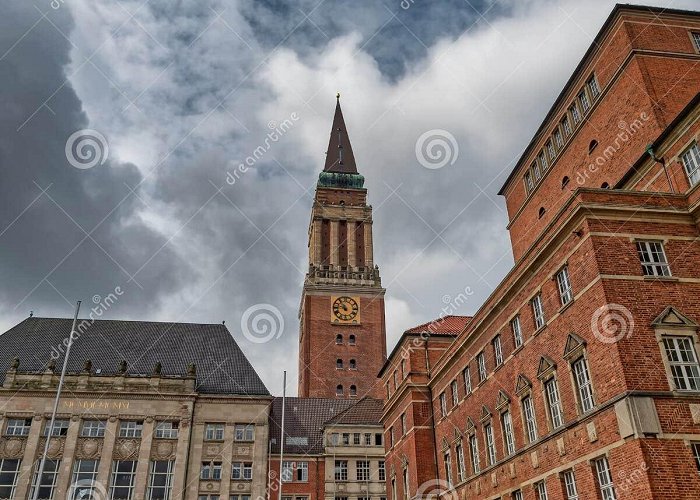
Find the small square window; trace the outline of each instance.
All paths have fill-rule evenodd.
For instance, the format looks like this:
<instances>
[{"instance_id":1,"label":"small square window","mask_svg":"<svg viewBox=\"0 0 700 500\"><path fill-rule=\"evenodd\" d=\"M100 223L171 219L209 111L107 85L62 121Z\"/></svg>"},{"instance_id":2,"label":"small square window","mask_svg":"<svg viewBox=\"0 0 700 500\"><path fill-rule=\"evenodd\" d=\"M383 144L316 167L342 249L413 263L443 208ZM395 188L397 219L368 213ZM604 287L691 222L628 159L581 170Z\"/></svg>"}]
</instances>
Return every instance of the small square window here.
<instances>
[{"instance_id":1,"label":"small square window","mask_svg":"<svg viewBox=\"0 0 700 500\"><path fill-rule=\"evenodd\" d=\"M143 426L143 421L122 421L120 424L119 433L119 437L135 438L139 438L142 436Z\"/></svg>"}]
</instances>

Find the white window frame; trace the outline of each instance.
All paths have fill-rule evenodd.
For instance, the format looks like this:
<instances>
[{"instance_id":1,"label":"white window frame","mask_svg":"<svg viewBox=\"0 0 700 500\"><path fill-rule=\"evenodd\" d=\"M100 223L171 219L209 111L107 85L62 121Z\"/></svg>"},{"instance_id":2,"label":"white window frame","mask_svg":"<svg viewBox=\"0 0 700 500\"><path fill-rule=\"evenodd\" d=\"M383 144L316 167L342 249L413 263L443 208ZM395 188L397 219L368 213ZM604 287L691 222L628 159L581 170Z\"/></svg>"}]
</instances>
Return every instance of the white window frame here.
<instances>
[{"instance_id":1,"label":"white window frame","mask_svg":"<svg viewBox=\"0 0 700 500\"><path fill-rule=\"evenodd\" d=\"M34 493L38 484L39 490L38 500L52 500L56 492L56 485L58 476L60 471L61 463L60 459L54 460L46 458L45 464L41 479L41 481L38 480L40 463L40 459L35 462L35 466L34 468L29 496L30 500L34 498ZM49 495L42 495L42 490L46 489L49 489Z\"/></svg>"},{"instance_id":2,"label":"white window frame","mask_svg":"<svg viewBox=\"0 0 700 500\"><path fill-rule=\"evenodd\" d=\"M540 165L543 172L545 172L549 167L549 163L545 152L544 150L539 153L538 157L538 161Z\"/></svg>"},{"instance_id":3,"label":"white window frame","mask_svg":"<svg viewBox=\"0 0 700 500\"><path fill-rule=\"evenodd\" d=\"M564 133L564 138L568 138L572 133L572 129L570 120L569 120L568 116L566 116L562 119L561 124L561 126Z\"/></svg>"},{"instance_id":4,"label":"white window frame","mask_svg":"<svg viewBox=\"0 0 700 500\"><path fill-rule=\"evenodd\" d=\"M469 449L471 458L473 475L480 473L480 460L478 444L478 439L475 433L474 433L469 436Z\"/></svg>"},{"instance_id":5,"label":"white window frame","mask_svg":"<svg viewBox=\"0 0 700 500\"><path fill-rule=\"evenodd\" d=\"M548 495L545 480L542 480L535 483L535 487L537 496L537 500L548 500Z\"/></svg>"},{"instance_id":6,"label":"white window frame","mask_svg":"<svg viewBox=\"0 0 700 500\"><path fill-rule=\"evenodd\" d=\"M234 440L237 441L251 442L254 441L255 435L255 424L236 424L234 428Z\"/></svg>"},{"instance_id":7,"label":"white window frame","mask_svg":"<svg viewBox=\"0 0 700 500\"><path fill-rule=\"evenodd\" d=\"M556 429L564 425L563 411L556 378L553 376L544 382L544 386L547 404L549 412L549 418L552 429Z\"/></svg>"},{"instance_id":8,"label":"white window frame","mask_svg":"<svg viewBox=\"0 0 700 500\"><path fill-rule=\"evenodd\" d=\"M451 454L449 450L446 450L443 455L446 477L449 489L453 486L452 473Z\"/></svg>"},{"instance_id":9,"label":"white window frame","mask_svg":"<svg viewBox=\"0 0 700 500\"><path fill-rule=\"evenodd\" d=\"M461 441L455 446L455 451L457 459L457 469L459 482L465 481L466 477L466 472L464 454L463 446Z\"/></svg>"},{"instance_id":10,"label":"white window frame","mask_svg":"<svg viewBox=\"0 0 700 500\"><path fill-rule=\"evenodd\" d=\"M472 386L470 370L470 366L468 364L463 371L463 377L465 389L465 395L467 395L471 394L472 390Z\"/></svg>"},{"instance_id":11,"label":"white window frame","mask_svg":"<svg viewBox=\"0 0 700 500\"><path fill-rule=\"evenodd\" d=\"M672 386L676 391L700 391L700 364L695 347L695 340L693 336L683 335L662 335L662 343L665 357L668 364Z\"/></svg>"},{"instance_id":12,"label":"white window frame","mask_svg":"<svg viewBox=\"0 0 700 500\"><path fill-rule=\"evenodd\" d=\"M512 500L523 500L523 494L521 490L517 490L513 492L512 496Z\"/></svg>"},{"instance_id":13,"label":"white window frame","mask_svg":"<svg viewBox=\"0 0 700 500\"><path fill-rule=\"evenodd\" d=\"M6 422L5 431L5 436L28 436L30 432L31 426L31 419L23 418L7 418Z\"/></svg>"},{"instance_id":14,"label":"white window frame","mask_svg":"<svg viewBox=\"0 0 700 500\"><path fill-rule=\"evenodd\" d=\"M224 441L224 431L225 427L223 423L205 423L205 430L204 441Z\"/></svg>"},{"instance_id":15,"label":"white window frame","mask_svg":"<svg viewBox=\"0 0 700 500\"><path fill-rule=\"evenodd\" d=\"M539 165L537 161L534 161L531 166L531 169L533 173L535 182L536 184L542 177L542 173Z\"/></svg>"},{"instance_id":16,"label":"white window frame","mask_svg":"<svg viewBox=\"0 0 700 500\"><path fill-rule=\"evenodd\" d=\"M365 482L370 480L370 460L356 460L356 480Z\"/></svg>"},{"instance_id":17,"label":"white window frame","mask_svg":"<svg viewBox=\"0 0 700 500\"><path fill-rule=\"evenodd\" d=\"M681 154L682 163L690 185L693 187L700 182L700 149L697 142L692 145Z\"/></svg>"},{"instance_id":18,"label":"white window frame","mask_svg":"<svg viewBox=\"0 0 700 500\"><path fill-rule=\"evenodd\" d=\"M173 421L161 421L156 423L155 436L156 438L165 439L177 439L179 432L179 422Z\"/></svg>"},{"instance_id":19,"label":"white window frame","mask_svg":"<svg viewBox=\"0 0 700 500\"><path fill-rule=\"evenodd\" d=\"M56 419L51 433L52 437L66 436L67 434L70 423L70 419ZM42 436L46 437L48 434L51 421L47 420L45 424L42 432Z\"/></svg>"},{"instance_id":20,"label":"white window frame","mask_svg":"<svg viewBox=\"0 0 700 500\"><path fill-rule=\"evenodd\" d=\"M516 349L523 345L523 337L519 314L510 321L511 331L513 335L514 345Z\"/></svg>"},{"instance_id":21,"label":"white window frame","mask_svg":"<svg viewBox=\"0 0 700 500\"><path fill-rule=\"evenodd\" d=\"M591 95L594 100L600 95L601 91L601 90L595 75L592 75L587 82L587 86L589 91Z\"/></svg>"},{"instance_id":22,"label":"white window frame","mask_svg":"<svg viewBox=\"0 0 700 500\"><path fill-rule=\"evenodd\" d=\"M119 437L128 438L141 438L143 431L143 421L127 420L120 422L119 433Z\"/></svg>"},{"instance_id":23,"label":"white window frame","mask_svg":"<svg viewBox=\"0 0 700 500\"><path fill-rule=\"evenodd\" d=\"M577 395L577 397L581 413L586 413L595 407L595 401L590 373L587 361L585 356L581 356L571 363Z\"/></svg>"},{"instance_id":24,"label":"white window frame","mask_svg":"<svg viewBox=\"0 0 700 500\"><path fill-rule=\"evenodd\" d=\"M691 451L695 460L696 467L698 472L700 473L700 442L692 442L691 445Z\"/></svg>"},{"instance_id":25,"label":"white window frame","mask_svg":"<svg viewBox=\"0 0 700 500\"><path fill-rule=\"evenodd\" d=\"M482 351L477 354L477 360L479 380L480 383L486 380L487 376L485 353Z\"/></svg>"},{"instance_id":26,"label":"white window frame","mask_svg":"<svg viewBox=\"0 0 700 500\"><path fill-rule=\"evenodd\" d=\"M386 481L386 470L385 461L383 460L379 460L378 463L378 480L383 482Z\"/></svg>"},{"instance_id":27,"label":"white window frame","mask_svg":"<svg viewBox=\"0 0 700 500\"><path fill-rule=\"evenodd\" d=\"M579 500L579 496L576 485L575 476L573 469L569 469L564 471L562 475L565 488L566 500Z\"/></svg>"},{"instance_id":28,"label":"white window frame","mask_svg":"<svg viewBox=\"0 0 700 500\"><path fill-rule=\"evenodd\" d=\"M638 240L636 243L637 250L644 276L668 277L672 276L671 270L665 252L664 246L661 241L645 240Z\"/></svg>"},{"instance_id":29,"label":"white window frame","mask_svg":"<svg viewBox=\"0 0 700 500\"><path fill-rule=\"evenodd\" d=\"M74 500L78 500L94 498L98 491L97 477L100 463L100 459L78 459L73 463L72 478L68 498ZM83 464L92 466L90 467L82 467Z\"/></svg>"},{"instance_id":30,"label":"white window frame","mask_svg":"<svg viewBox=\"0 0 700 500\"><path fill-rule=\"evenodd\" d=\"M507 456L514 454L516 450L512 419L511 413L507 410L502 413L501 416L502 425L504 441L504 448Z\"/></svg>"},{"instance_id":31,"label":"white window frame","mask_svg":"<svg viewBox=\"0 0 700 500\"><path fill-rule=\"evenodd\" d=\"M231 479L239 481L252 481L253 477L253 467L252 462L232 462L232 466Z\"/></svg>"},{"instance_id":32,"label":"white window frame","mask_svg":"<svg viewBox=\"0 0 700 500\"><path fill-rule=\"evenodd\" d=\"M571 115L573 123L574 126L578 125L581 121L581 116L582 116L578 107L577 103L575 103L569 107L569 111Z\"/></svg>"},{"instance_id":33,"label":"white window frame","mask_svg":"<svg viewBox=\"0 0 700 500\"><path fill-rule=\"evenodd\" d=\"M174 460L168 460L154 461L151 460L149 470L148 485L146 495L147 500L170 500L172 491L174 476ZM165 470L158 470L159 465L161 466L165 463ZM157 492L162 494L153 494Z\"/></svg>"},{"instance_id":34,"label":"white window frame","mask_svg":"<svg viewBox=\"0 0 700 500\"><path fill-rule=\"evenodd\" d=\"M452 399L453 407L457 406L459 402L458 384L456 379L451 382Z\"/></svg>"},{"instance_id":35,"label":"white window frame","mask_svg":"<svg viewBox=\"0 0 700 500\"><path fill-rule=\"evenodd\" d=\"M554 143L559 151L563 148L564 144L563 133L557 128L554 132Z\"/></svg>"},{"instance_id":36,"label":"white window frame","mask_svg":"<svg viewBox=\"0 0 700 500\"><path fill-rule=\"evenodd\" d=\"M599 492L603 500L616 500L616 494L612 478L612 475L607 457L604 456L595 460L594 461L596 472L596 476Z\"/></svg>"},{"instance_id":37,"label":"white window frame","mask_svg":"<svg viewBox=\"0 0 700 500\"><path fill-rule=\"evenodd\" d=\"M204 461L201 463L200 474L200 479L207 480L221 480L222 476L222 462L218 461Z\"/></svg>"},{"instance_id":38,"label":"white window frame","mask_svg":"<svg viewBox=\"0 0 700 500\"><path fill-rule=\"evenodd\" d=\"M104 437L106 430L106 421L102 420L84 420L82 423L80 435L82 437Z\"/></svg>"},{"instance_id":39,"label":"white window frame","mask_svg":"<svg viewBox=\"0 0 700 500\"><path fill-rule=\"evenodd\" d=\"M487 462L490 467L495 464L497 460L496 448L494 435L493 428L490 422L485 424L484 425L484 432L485 440L487 451Z\"/></svg>"},{"instance_id":40,"label":"white window frame","mask_svg":"<svg viewBox=\"0 0 700 500\"><path fill-rule=\"evenodd\" d=\"M334 475L335 481L348 481L348 460L335 460L334 467Z\"/></svg>"},{"instance_id":41,"label":"white window frame","mask_svg":"<svg viewBox=\"0 0 700 500\"><path fill-rule=\"evenodd\" d=\"M134 495L136 476L137 461L135 460L122 461L113 459L110 477L109 496L109 500L131 500ZM115 496L115 488L125 489L129 492L127 496ZM120 471L118 467L122 464L127 464L131 463L131 470ZM118 476L129 478L129 484L125 486L118 480Z\"/></svg>"},{"instance_id":42,"label":"white window frame","mask_svg":"<svg viewBox=\"0 0 700 500\"><path fill-rule=\"evenodd\" d=\"M441 416L444 417L447 415L447 409L446 396L445 392L442 392L439 396L439 403L441 412Z\"/></svg>"},{"instance_id":43,"label":"white window frame","mask_svg":"<svg viewBox=\"0 0 700 500\"><path fill-rule=\"evenodd\" d=\"M9 493L8 498L14 498L17 484L20 474L21 464L21 460L19 459L0 458L0 472L4 475L12 474L12 483L0 484L0 491L7 489Z\"/></svg>"},{"instance_id":44,"label":"white window frame","mask_svg":"<svg viewBox=\"0 0 700 500\"><path fill-rule=\"evenodd\" d=\"M563 266L556 274L556 278L560 299L561 305L564 306L570 303L573 299L573 294L571 282L569 273L568 266Z\"/></svg>"},{"instance_id":45,"label":"white window frame","mask_svg":"<svg viewBox=\"0 0 700 500\"><path fill-rule=\"evenodd\" d=\"M503 355L502 344L500 335L496 335L492 341L492 345L494 350L494 358L497 367L503 364Z\"/></svg>"},{"instance_id":46,"label":"white window frame","mask_svg":"<svg viewBox=\"0 0 700 500\"><path fill-rule=\"evenodd\" d=\"M533 313L533 318L535 323L536 331L544 327L546 323L543 306L542 298L541 293L534 296L531 302Z\"/></svg>"},{"instance_id":47,"label":"white window frame","mask_svg":"<svg viewBox=\"0 0 700 500\"><path fill-rule=\"evenodd\" d=\"M529 394L522 398L521 403L526 432L525 433L529 443L535 442L538 438L538 434L536 416L534 408L534 403L531 395Z\"/></svg>"}]
</instances>

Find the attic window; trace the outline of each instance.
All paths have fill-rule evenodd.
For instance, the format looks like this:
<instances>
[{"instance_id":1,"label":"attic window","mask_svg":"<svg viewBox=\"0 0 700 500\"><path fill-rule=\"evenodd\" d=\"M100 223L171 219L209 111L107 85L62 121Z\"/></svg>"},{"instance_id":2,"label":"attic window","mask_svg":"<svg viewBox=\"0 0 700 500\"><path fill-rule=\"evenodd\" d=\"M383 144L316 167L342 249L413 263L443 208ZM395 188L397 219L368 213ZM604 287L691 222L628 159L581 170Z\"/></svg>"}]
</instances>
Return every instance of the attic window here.
<instances>
[{"instance_id":1,"label":"attic window","mask_svg":"<svg viewBox=\"0 0 700 500\"><path fill-rule=\"evenodd\" d=\"M562 190L563 189L568 185L570 180L568 176L564 176L561 183Z\"/></svg>"},{"instance_id":2,"label":"attic window","mask_svg":"<svg viewBox=\"0 0 700 500\"><path fill-rule=\"evenodd\" d=\"M538 218L540 218L540 219L545 215L546 211L544 207L540 207L538 214Z\"/></svg>"},{"instance_id":3,"label":"attic window","mask_svg":"<svg viewBox=\"0 0 700 500\"><path fill-rule=\"evenodd\" d=\"M589 145L589 154L591 153L595 150L598 145L598 141L596 140L592 140Z\"/></svg>"},{"instance_id":4,"label":"attic window","mask_svg":"<svg viewBox=\"0 0 700 500\"><path fill-rule=\"evenodd\" d=\"M286 440L286 444L289 445L304 446L308 445L308 437L301 437L287 436Z\"/></svg>"}]
</instances>

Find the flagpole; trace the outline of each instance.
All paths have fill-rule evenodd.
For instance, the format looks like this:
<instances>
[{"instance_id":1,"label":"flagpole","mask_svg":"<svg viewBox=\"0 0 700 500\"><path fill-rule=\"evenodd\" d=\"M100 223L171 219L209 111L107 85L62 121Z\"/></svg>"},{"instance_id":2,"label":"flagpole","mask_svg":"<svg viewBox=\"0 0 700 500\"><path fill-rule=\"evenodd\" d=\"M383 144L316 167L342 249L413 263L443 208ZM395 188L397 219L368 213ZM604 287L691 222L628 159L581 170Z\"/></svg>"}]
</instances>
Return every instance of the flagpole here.
<instances>
[{"instance_id":1,"label":"flagpole","mask_svg":"<svg viewBox=\"0 0 700 500\"><path fill-rule=\"evenodd\" d=\"M36 482L32 496L32 500L37 500L38 498L41 481L44 472L46 460L50 444L62 389L64 382L70 352L73 341L81 301L77 301L76 307L71 330L65 354L61 373L55 398L49 427L43 453L40 462Z\"/></svg>"},{"instance_id":2,"label":"flagpole","mask_svg":"<svg viewBox=\"0 0 700 500\"><path fill-rule=\"evenodd\" d=\"M286 369L283 373L283 386L282 405L281 428L280 451L279 459L280 461L280 483L279 487L278 500L282 500L283 476L283 467L285 432L285 411L286 389L286 382L287 374Z\"/></svg>"}]
</instances>

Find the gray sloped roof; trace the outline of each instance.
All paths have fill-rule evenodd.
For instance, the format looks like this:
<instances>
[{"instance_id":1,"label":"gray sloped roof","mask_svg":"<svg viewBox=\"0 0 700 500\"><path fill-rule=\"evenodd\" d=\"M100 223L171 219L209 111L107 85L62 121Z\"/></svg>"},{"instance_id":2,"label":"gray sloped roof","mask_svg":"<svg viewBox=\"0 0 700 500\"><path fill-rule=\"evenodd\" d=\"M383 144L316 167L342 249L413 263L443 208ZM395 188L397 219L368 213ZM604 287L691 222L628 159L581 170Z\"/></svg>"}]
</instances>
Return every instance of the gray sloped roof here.
<instances>
[{"instance_id":1,"label":"gray sloped roof","mask_svg":"<svg viewBox=\"0 0 700 500\"><path fill-rule=\"evenodd\" d=\"M128 362L127 375L150 375L157 362L162 363L162 375L186 376L188 363L194 363L197 369L196 380L198 392L216 394L267 396L269 392L225 326L221 324L204 324L109 320L96 320L90 325L89 320L85 320L86 329L76 328L81 333L73 343L68 366L68 373L81 371L87 359L91 360L93 371L100 369L102 375L117 374L121 360ZM19 372L43 371L51 357L51 353L56 349L56 370L60 371L63 361L64 341L71 332L72 319L29 317L0 336L0 382L4 378L13 358L17 357L20 361Z\"/></svg>"}]
</instances>

